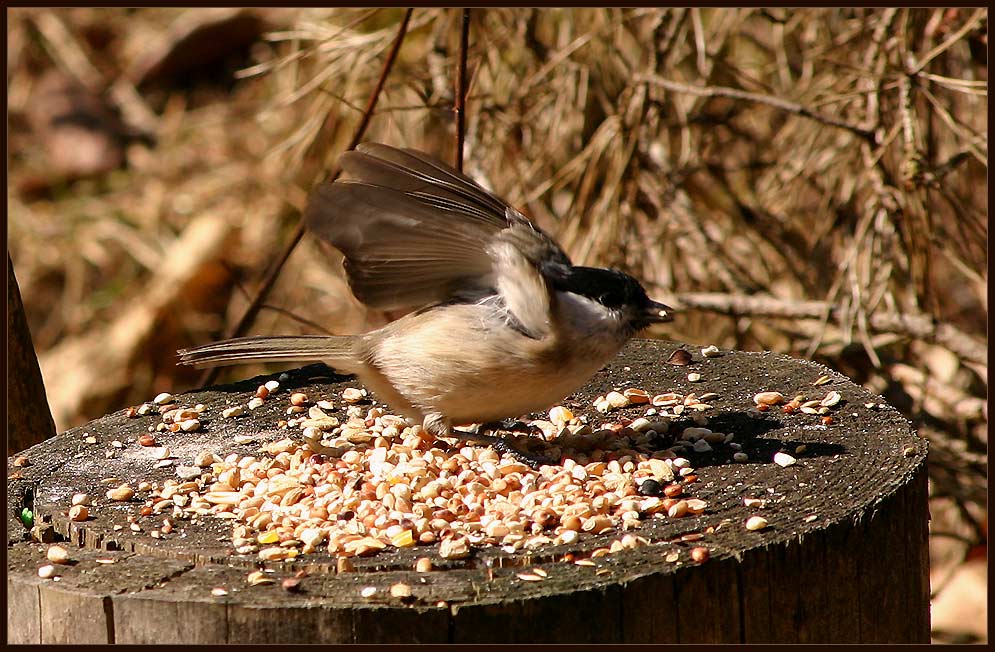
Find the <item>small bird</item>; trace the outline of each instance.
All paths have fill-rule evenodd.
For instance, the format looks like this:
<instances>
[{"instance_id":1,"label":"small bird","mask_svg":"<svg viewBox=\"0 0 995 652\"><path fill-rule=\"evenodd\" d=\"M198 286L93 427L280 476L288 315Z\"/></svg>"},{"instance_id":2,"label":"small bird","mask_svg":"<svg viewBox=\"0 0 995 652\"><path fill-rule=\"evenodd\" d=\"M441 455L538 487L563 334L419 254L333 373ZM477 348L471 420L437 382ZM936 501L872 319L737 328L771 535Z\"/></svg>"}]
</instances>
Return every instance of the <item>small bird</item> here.
<instances>
[{"instance_id":1,"label":"small bird","mask_svg":"<svg viewBox=\"0 0 995 652\"><path fill-rule=\"evenodd\" d=\"M546 409L580 387L646 325L672 320L671 308L650 299L637 279L620 271L574 265L555 241L516 209L445 163L418 151L368 143L341 155L340 166L349 177L320 185L312 194L304 216L309 231L344 254L344 268L351 291L362 304L398 318L363 335L243 337L180 350L180 363L207 366L267 361L294 362L320 361L341 372L355 375L380 399L431 434L489 444L520 457L529 457L488 433L501 430L499 421ZM457 430L456 425L481 424L472 430Z\"/></svg>"}]
</instances>

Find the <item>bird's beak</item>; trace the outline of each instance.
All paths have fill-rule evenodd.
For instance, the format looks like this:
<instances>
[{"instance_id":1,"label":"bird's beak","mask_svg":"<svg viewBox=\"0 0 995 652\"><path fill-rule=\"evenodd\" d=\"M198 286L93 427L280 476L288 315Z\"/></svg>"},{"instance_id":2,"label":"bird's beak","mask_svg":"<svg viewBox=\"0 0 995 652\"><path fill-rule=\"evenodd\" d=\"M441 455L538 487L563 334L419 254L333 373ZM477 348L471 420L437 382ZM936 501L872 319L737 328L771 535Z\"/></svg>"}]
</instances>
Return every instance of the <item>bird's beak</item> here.
<instances>
[{"instance_id":1,"label":"bird's beak","mask_svg":"<svg viewBox=\"0 0 995 652\"><path fill-rule=\"evenodd\" d=\"M647 324L661 323L673 321L673 309L664 304L650 300L644 312L644 318Z\"/></svg>"}]
</instances>

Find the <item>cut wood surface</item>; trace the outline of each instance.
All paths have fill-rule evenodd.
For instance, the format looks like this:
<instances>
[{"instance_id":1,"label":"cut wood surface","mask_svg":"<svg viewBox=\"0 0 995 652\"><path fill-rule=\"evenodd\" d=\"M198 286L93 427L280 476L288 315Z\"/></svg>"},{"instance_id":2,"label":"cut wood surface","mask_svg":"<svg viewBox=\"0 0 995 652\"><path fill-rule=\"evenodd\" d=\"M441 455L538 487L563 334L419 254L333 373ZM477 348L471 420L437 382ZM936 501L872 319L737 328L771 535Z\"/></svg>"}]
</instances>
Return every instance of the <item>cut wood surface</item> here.
<instances>
[{"instance_id":1,"label":"cut wood surface","mask_svg":"<svg viewBox=\"0 0 995 652\"><path fill-rule=\"evenodd\" d=\"M135 442L160 420L158 413L127 419L124 409L25 450L30 466L8 469L8 641L13 642L223 643L250 642L929 642L925 444L898 412L861 387L820 365L779 355L723 351L719 357L705 358L696 347L660 341L635 341L563 405L597 423L642 416L647 406L630 406L603 416L592 408L592 399L613 389L635 386L653 393L718 393L708 413L710 429L733 434L750 461L736 464L728 447L688 454L698 479L686 486L685 495L707 501L708 509L698 516L646 519L635 532L650 544L594 558L592 567L571 563L620 538L625 533L582 534L577 543L509 553L493 546L476 547L468 560L443 560L435 543L354 559L355 571L336 573L335 557L308 553L286 562L267 562L232 551L230 522L209 516L177 523L176 529L158 540L150 536L164 515L139 516L144 495L116 505L105 499L107 477L136 485L175 477L175 466L157 468L153 450ZM299 429L279 429L291 390L336 400L357 382L314 365L287 372L276 399L233 420L219 416L226 406L246 403L261 383L279 374L179 395L181 405L205 404L201 431L155 434L182 466L203 450L252 456L266 442L300 435ZM834 389L843 396L827 425L821 415L754 410L753 396L763 389L819 397ZM48 546L32 541L16 517L25 504L33 508L38 537L48 527L67 540L74 564L58 567L58 581L37 576ZM70 497L79 491L95 497L89 521L69 522ZM271 570L276 583L250 586L246 576L259 566ZM677 347L692 353L692 364L680 367L666 362ZM764 515L770 526L756 532L743 525L753 514ZM786 468L771 462L775 452L787 451L799 460ZM412 569L418 557L432 557L436 570L418 574ZM391 598L391 585L408 583L414 599ZM306 571L295 592L284 590L280 581ZM689 556L692 548L707 547L710 558L699 564ZM546 579L528 582L518 576L539 567ZM766 499L763 509L744 507L745 496ZM693 424L690 417L672 423L671 434ZM689 371L702 375L699 382L688 381ZM812 386L824 374L829 383Z\"/></svg>"}]
</instances>

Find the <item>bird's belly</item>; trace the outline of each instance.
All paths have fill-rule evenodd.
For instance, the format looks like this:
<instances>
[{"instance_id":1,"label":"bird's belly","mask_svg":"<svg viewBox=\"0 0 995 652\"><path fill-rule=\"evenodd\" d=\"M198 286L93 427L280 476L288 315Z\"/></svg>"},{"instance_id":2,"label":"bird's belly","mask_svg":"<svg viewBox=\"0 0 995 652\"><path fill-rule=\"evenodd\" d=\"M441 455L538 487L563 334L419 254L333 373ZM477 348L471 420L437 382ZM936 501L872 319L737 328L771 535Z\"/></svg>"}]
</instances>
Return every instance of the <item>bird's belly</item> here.
<instances>
[{"instance_id":1,"label":"bird's belly","mask_svg":"<svg viewBox=\"0 0 995 652\"><path fill-rule=\"evenodd\" d=\"M474 363L472 353L462 360L450 362L444 374L434 373L435 384L428 384L411 377L411 382L402 382L398 388L407 399L424 413L442 413L454 424L480 423L518 416L548 408L579 388L617 352L618 347L594 351L580 349L568 357L553 355L544 358L510 355L492 359L485 363Z\"/></svg>"}]
</instances>

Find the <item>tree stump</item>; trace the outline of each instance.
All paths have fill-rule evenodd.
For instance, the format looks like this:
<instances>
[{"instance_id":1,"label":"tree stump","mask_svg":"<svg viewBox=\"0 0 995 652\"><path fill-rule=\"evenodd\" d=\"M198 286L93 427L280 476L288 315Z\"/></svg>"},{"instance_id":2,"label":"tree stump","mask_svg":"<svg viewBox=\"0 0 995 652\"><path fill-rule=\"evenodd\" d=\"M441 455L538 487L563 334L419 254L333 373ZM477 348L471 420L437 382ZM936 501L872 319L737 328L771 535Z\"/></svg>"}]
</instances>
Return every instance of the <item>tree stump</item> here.
<instances>
[{"instance_id":1,"label":"tree stump","mask_svg":"<svg viewBox=\"0 0 995 652\"><path fill-rule=\"evenodd\" d=\"M646 519L636 531L648 544L593 557L584 566L574 563L620 539L624 532L582 533L577 542L509 553L496 546L477 547L467 560L441 560L438 544L387 550L355 561L354 572L336 572L336 558L315 553L280 562L261 563L257 555L233 552L230 522L210 516L178 523L175 531L157 539L150 536L164 515L139 516L143 494L124 504L104 500L108 477L137 484L175 478L175 467L157 468L153 450L135 442L160 420L158 413L127 419L124 409L25 450L30 466L8 469L8 641L22 643L558 642L814 642L929 642L926 445L898 412L846 378L820 365L770 353L721 352L718 357L703 357L695 347L660 341L635 341L564 404L596 423L642 416L648 405L632 405L602 416L591 407L593 397L627 386L658 393L716 393L707 412L711 430L733 434L749 461L733 462L734 450L719 443L710 451L681 453L692 462L697 479L685 485L685 495L706 501L709 507L699 515ZM301 434L275 426L286 417L287 394L298 389L314 399L338 396L357 382L315 365L288 372L281 382L281 397L236 419L220 418L225 405L245 404L268 376L180 395L182 405L205 404L201 431L156 434L183 466L198 452L256 454L260 444ZM764 389L819 398L834 390L843 396L828 415L755 410L753 396ZM36 536L65 538L74 563L58 567L59 580L39 578L47 546L31 540L17 517L25 504L33 509ZM72 523L67 516L71 496L78 491L95 497L89 521ZM250 586L246 576L263 565L277 582ZM666 363L677 347L693 354L688 367ZM754 532L743 525L750 515L763 515L770 525ZM794 455L798 462L785 468L771 462L778 450ZM423 556L435 560L433 572L414 572L414 561ZM302 569L308 574L290 592L280 582ZM410 598L391 597L390 587L401 582L411 587ZM689 415L672 423L671 436L694 423ZM744 497L764 499L763 508L744 506ZM692 548L707 548L708 559L690 557Z\"/></svg>"}]
</instances>

